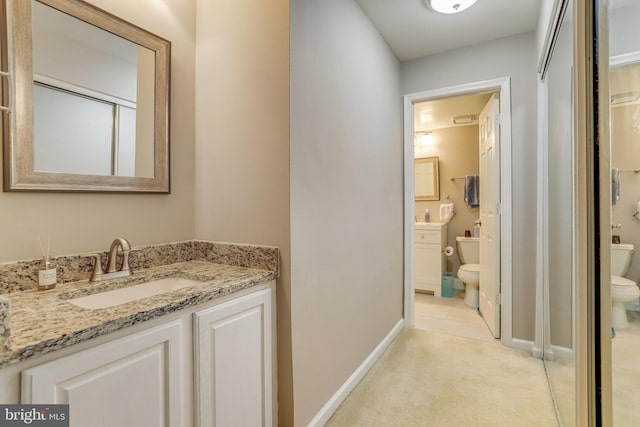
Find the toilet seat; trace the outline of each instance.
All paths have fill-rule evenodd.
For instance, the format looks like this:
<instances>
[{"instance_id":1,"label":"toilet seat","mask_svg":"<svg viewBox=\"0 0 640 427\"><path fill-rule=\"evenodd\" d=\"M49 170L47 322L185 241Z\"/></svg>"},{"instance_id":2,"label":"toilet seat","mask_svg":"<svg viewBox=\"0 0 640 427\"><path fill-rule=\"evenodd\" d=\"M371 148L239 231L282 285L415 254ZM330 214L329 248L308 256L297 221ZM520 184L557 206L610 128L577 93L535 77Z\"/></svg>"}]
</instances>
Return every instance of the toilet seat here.
<instances>
[{"instance_id":1,"label":"toilet seat","mask_svg":"<svg viewBox=\"0 0 640 427\"><path fill-rule=\"evenodd\" d=\"M464 264L460 266L460 269L471 273L479 273L480 271L480 264Z\"/></svg>"},{"instance_id":2,"label":"toilet seat","mask_svg":"<svg viewBox=\"0 0 640 427\"><path fill-rule=\"evenodd\" d=\"M618 276L611 276L611 280L612 286L617 287L636 287L636 283L633 281L627 278Z\"/></svg>"}]
</instances>

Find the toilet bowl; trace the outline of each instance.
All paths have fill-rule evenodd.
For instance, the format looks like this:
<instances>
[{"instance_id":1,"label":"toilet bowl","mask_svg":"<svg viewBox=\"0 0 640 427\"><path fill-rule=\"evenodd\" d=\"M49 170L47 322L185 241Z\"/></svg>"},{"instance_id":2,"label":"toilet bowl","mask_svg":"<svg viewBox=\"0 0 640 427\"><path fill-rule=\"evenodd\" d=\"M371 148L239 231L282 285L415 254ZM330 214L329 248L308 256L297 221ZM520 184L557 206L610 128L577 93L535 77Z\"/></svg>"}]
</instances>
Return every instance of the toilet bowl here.
<instances>
[{"instance_id":1,"label":"toilet bowl","mask_svg":"<svg viewBox=\"0 0 640 427\"><path fill-rule=\"evenodd\" d=\"M464 237L458 236L456 239L456 244L461 265L458 270L457 277L465 284L465 304L470 307L474 308L478 308L479 294L480 268L479 259L479 237Z\"/></svg>"},{"instance_id":2,"label":"toilet bowl","mask_svg":"<svg viewBox=\"0 0 640 427\"><path fill-rule=\"evenodd\" d=\"M632 280L618 276L612 276L612 288L611 292L612 298L612 326L618 330L626 329L629 327L628 320L624 303L627 302L632 301L640 297L640 290Z\"/></svg>"},{"instance_id":3,"label":"toilet bowl","mask_svg":"<svg viewBox=\"0 0 640 427\"><path fill-rule=\"evenodd\" d=\"M635 300L640 297L640 290L634 281L623 277L628 271L634 251L634 246L630 244L612 244L611 259L611 287L612 307L611 322L614 329L620 330L627 329L629 325L624 303Z\"/></svg>"}]
</instances>

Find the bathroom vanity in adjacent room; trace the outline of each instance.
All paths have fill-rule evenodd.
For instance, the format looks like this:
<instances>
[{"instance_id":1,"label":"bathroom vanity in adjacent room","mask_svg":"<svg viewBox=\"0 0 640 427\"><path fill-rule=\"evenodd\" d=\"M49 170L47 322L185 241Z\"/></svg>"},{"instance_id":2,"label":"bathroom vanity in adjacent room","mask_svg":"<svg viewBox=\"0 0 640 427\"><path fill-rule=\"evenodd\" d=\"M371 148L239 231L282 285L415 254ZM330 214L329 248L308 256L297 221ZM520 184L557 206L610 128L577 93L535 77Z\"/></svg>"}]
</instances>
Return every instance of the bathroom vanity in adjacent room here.
<instances>
[{"instance_id":1,"label":"bathroom vanity in adjacent room","mask_svg":"<svg viewBox=\"0 0 640 427\"><path fill-rule=\"evenodd\" d=\"M433 293L436 297L441 297L441 282L442 274L446 269L446 258L443 251L447 241L447 223L430 222L430 223L419 222L414 224L414 288L416 292L426 292Z\"/></svg>"}]
</instances>

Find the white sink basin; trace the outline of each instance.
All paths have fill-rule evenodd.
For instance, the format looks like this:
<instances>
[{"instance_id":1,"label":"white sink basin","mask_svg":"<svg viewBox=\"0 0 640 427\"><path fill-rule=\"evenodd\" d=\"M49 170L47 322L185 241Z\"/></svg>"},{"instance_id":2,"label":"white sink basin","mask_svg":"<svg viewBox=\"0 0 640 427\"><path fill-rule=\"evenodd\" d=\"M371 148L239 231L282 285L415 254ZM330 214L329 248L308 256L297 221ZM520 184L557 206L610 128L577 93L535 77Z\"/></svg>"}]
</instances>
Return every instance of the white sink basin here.
<instances>
[{"instance_id":1,"label":"white sink basin","mask_svg":"<svg viewBox=\"0 0 640 427\"><path fill-rule=\"evenodd\" d=\"M68 300L71 304L88 309L102 309L153 296L190 286L203 283L198 281L181 278L165 278L159 280L148 282L119 289L89 295Z\"/></svg>"}]
</instances>

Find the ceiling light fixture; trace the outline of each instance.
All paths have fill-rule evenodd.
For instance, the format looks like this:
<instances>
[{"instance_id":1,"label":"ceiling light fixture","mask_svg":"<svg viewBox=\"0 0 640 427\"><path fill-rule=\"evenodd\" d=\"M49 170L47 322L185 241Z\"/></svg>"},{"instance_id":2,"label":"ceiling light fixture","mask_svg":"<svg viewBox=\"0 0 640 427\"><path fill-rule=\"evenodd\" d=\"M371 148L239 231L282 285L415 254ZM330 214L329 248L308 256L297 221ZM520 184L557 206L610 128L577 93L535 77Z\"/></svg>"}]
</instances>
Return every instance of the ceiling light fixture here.
<instances>
[{"instance_id":1,"label":"ceiling light fixture","mask_svg":"<svg viewBox=\"0 0 640 427\"><path fill-rule=\"evenodd\" d=\"M477 2L477 0L426 0L432 9L440 13L447 14L452 14L461 12L467 9Z\"/></svg>"},{"instance_id":2,"label":"ceiling light fixture","mask_svg":"<svg viewBox=\"0 0 640 427\"><path fill-rule=\"evenodd\" d=\"M476 116L472 114L467 115L457 116L456 116L452 118L453 123L457 125L464 124L471 124L475 122L476 120Z\"/></svg>"},{"instance_id":3,"label":"ceiling light fixture","mask_svg":"<svg viewBox=\"0 0 640 427\"><path fill-rule=\"evenodd\" d=\"M415 133L414 145L415 147L424 148L428 147L433 145L434 141L433 136L431 132L427 132L421 131Z\"/></svg>"}]
</instances>

